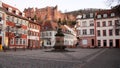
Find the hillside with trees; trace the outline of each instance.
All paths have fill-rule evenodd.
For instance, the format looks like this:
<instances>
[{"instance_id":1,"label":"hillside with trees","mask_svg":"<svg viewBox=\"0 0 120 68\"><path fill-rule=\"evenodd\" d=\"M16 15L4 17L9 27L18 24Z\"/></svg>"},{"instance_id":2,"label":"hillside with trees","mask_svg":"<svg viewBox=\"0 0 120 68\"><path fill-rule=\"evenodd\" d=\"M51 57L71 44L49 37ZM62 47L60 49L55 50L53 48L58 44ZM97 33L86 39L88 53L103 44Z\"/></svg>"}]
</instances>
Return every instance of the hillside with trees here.
<instances>
[{"instance_id":1,"label":"hillside with trees","mask_svg":"<svg viewBox=\"0 0 120 68\"><path fill-rule=\"evenodd\" d=\"M64 13L67 14L71 14L75 16L82 14L83 14L86 13L84 14L89 13L94 13L95 11L106 10L104 9L100 9L92 8L89 8L85 9L81 9L74 11Z\"/></svg>"},{"instance_id":2,"label":"hillside with trees","mask_svg":"<svg viewBox=\"0 0 120 68\"><path fill-rule=\"evenodd\" d=\"M64 14L71 15L73 15L76 19L77 14L78 15L89 13L93 13L97 11L103 10L107 10L105 9L97 9L93 8L89 8L87 9L82 9L74 11L68 12L67 12ZM76 24L76 21L75 20L69 21L63 20L63 23L68 25L72 27Z\"/></svg>"}]
</instances>

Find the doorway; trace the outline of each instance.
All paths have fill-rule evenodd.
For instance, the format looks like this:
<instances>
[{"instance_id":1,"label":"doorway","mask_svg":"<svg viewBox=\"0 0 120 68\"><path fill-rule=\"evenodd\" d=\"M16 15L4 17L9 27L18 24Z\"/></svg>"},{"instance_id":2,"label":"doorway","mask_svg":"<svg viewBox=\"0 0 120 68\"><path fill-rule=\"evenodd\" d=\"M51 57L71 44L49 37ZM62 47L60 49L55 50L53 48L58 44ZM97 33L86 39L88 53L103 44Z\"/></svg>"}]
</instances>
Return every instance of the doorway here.
<instances>
[{"instance_id":1,"label":"doorway","mask_svg":"<svg viewBox=\"0 0 120 68\"><path fill-rule=\"evenodd\" d=\"M94 39L92 39L92 46L94 46Z\"/></svg>"},{"instance_id":2,"label":"doorway","mask_svg":"<svg viewBox=\"0 0 120 68\"><path fill-rule=\"evenodd\" d=\"M112 47L113 47L113 40L109 40L109 46Z\"/></svg>"},{"instance_id":3,"label":"doorway","mask_svg":"<svg viewBox=\"0 0 120 68\"><path fill-rule=\"evenodd\" d=\"M119 47L120 44L119 39L116 39L115 43L116 41L116 48L120 48Z\"/></svg>"},{"instance_id":4,"label":"doorway","mask_svg":"<svg viewBox=\"0 0 120 68\"><path fill-rule=\"evenodd\" d=\"M103 44L105 48L107 45L107 41L105 40L103 40Z\"/></svg>"}]
</instances>

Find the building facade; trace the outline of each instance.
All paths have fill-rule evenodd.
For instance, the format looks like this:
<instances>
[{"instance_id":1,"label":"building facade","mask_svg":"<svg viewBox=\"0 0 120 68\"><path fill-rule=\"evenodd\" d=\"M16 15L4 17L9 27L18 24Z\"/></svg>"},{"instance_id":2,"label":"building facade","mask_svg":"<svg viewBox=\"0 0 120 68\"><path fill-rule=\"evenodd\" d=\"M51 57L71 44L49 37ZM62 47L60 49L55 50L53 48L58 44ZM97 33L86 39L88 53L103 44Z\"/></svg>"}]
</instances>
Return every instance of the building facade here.
<instances>
[{"instance_id":1,"label":"building facade","mask_svg":"<svg viewBox=\"0 0 120 68\"><path fill-rule=\"evenodd\" d=\"M96 39L97 37L96 43L97 41L97 46L102 47L115 47L120 48L120 25L118 25L117 26L117 22L119 24L119 22L120 24L119 19L116 15L117 14L110 10L105 10L103 11L97 12L96 25L96 33L97 35Z\"/></svg>"},{"instance_id":2,"label":"building facade","mask_svg":"<svg viewBox=\"0 0 120 68\"><path fill-rule=\"evenodd\" d=\"M77 41L76 34L74 30L70 27L66 25L65 24L63 28L65 29L63 31L65 36L64 37L64 45L66 45L68 47L76 47L77 45L76 46Z\"/></svg>"},{"instance_id":3,"label":"building facade","mask_svg":"<svg viewBox=\"0 0 120 68\"><path fill-rule=\"evenodd\" d=\"M40 47L40 25L34 20L35 21L30 20L24 16L26 15L18 9L14 7L4 3L0 1L0 45L10 48L24 48L31 47L33 48Z\"/></svg>"},{"instance_id":4,"label":"building facade","mask_svg":"<svg viewBox=\"0 0 120 68\"><path fill-rule=\"evenodd\" d=\"M28 48L40 48L41 47L40 42L40 25L34 21L29 20L28 29Z\"/></svg>"},{"instance_id":5,"label":"building facade","mask_svg":"<svg viewBox=\"0 0 120 68\"><path fill-rule=\"evenodd\" d=\"M4 15L5 17L5 13L3 9L2 8L2 2L0 0L0 45L1 47L4 43L4 30L3 28L5 25L4 21L5 23L4 19L5 21Z\"/></svg>"},{"instance_id":6,"label":"building facade","mask_svg":"<svg viewBox=\"0 0 120 68\"><path fill-rule=\"evenodd\" d=\"M77 38L78 36L79 40L78 39L80 47L95 47L96 46L95 39L96 35L95 37L95 22L94 24L95 20L94 21L95 14L93 13L89 13L85 14L79 15L77 17L77 22L78 24L76 26L77 34Z\"/></svg>"},{"instance_id":7,"label":"building facade","mask_svg":"<svg viewBox=\"0 0 120 68\"><path fill-rule=\"evenodd\" d=\"M90 15L84 14L80 16L80 14L77 18L76 31L77 29L77 37L81 38L79 40L79 45L83 47L115 47L120 48L120 27L119 22L120 24L119 17L116 16L116 12L115 14L112 10L99 10L101 11L96 11L94 14L90 13L88 14Z\"/></svg>"},{"instance_id":8,"label":"building facade","mask_svg":"<svg viewBox=\"0 0 120 68\"><path fill-rule=\"evenodd\" d=\"M58 27L57 23L56 23L52 21L47 21L43 22L43 23L41 27L41 36L40 37L42 41L42 46L51 47L53 47L55 43L55 34L57 33L57 29Z\"/></svg>"},{"instance_id":9,"label":"building facade","mask_svg":"<svg viewBox=\"0 0 120 68\"><path fill-rule=\"evenodd\" d=\"M3 38L3 44L1 45L6 46L8 46L10 48L26 48L27 44L27 32L28 20L24 17L24 13L21 12L16 8L4 3L3 2L1 7L4 12L4 19L3 17L4 21L4 24L2 28L3 30L2 29L3 35L4 40Z\"/></svg>"},{"instance_id":10,"label":"building facade","mask_svg":"<svg viewBox=\"0 0 120 68\"><path fill-rule=\"evenodd\" d=\"M53 47L55 44L56 40L55 39L56 37L55 36L57 32L58 26L57 22L50 21L46 21L46 23L45 21L41 27L41 36L40 36L42 41L44 42L43 45L47 47ZM64 35L64 39L63 42L64 40L64 45L69 46L74 46L76 40L76 36L73 34L72 33L70 29L67 25L61 25L61 28L65 36Z\"/></svg>"}]
</instances>

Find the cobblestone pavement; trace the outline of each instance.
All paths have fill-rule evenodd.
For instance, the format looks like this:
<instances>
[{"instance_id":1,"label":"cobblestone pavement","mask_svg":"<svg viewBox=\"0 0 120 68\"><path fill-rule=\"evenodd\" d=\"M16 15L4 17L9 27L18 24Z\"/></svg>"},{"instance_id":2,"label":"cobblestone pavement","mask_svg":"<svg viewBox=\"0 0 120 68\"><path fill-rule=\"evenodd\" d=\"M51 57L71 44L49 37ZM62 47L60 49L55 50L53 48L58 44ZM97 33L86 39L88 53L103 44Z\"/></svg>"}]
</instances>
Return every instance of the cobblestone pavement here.
<instances>
[{"instance_id":1,"label":"cobblestone pavement","mask_svg":"<svg viewBox=\"0 0 120 68\"><path fill-rule=\"evenodd\" d=\"M120 68L120 49L107 49L105 52L99 55L95 58L89 62L88 62L84 64L83 65L81 68Z\"/></svg>"},{"instance_id":2,"label":"cobblestone pavement","mask_svg":"<svg viewBox=\"0 0 120 68\"><path fill-rule=\"evenodd\" d=\"M70 51L66 52L51 52L51 49L45 49L33 50L19 51L13 52L15 51L4 52L0 52L0 68L77 68L86 67L88 66L84 66L87 64L89 65L88 63L92 62L93 60L97 58L97 56L98 56L104 53L105 52L106 52L110 49L103 49L99 48L93 49L85 49L78 48L74 49L66 49ZM89 68L91 68L91 67L87 67Z\"/></svg>"}]
</instances>

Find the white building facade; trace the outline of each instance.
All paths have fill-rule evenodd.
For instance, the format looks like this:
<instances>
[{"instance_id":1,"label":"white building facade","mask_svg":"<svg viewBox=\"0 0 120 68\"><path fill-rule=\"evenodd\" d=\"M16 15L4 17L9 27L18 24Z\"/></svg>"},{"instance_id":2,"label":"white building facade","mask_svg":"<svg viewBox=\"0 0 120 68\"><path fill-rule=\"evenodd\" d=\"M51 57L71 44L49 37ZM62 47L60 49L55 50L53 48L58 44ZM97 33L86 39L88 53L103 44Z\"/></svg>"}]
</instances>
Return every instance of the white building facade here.
<instances>
[{"instance_id":1,"label":"white building facade","mask_svg":"<svg viewBox=\"0 0 120 68\"><path fill-rule=\"evenodd\" d=\"M77 42L75 31L71 28L66 25L64 25L65 29L66 29L64 33L65 37L64 35L64 45L66 45L68 47L74 47Z\"/></svg>"},{"instance_id":2,"label":"white building facade","mask_svg":"<svg viewBox=\"0 0 120 68\"><path fill-rule=\"evenodd\" d=\"M88 14L84 14L80 16L79 14L77 17L77 23L76 28L77 32L77 36L79 39L79 43L80 47L94 47L95 45L95 26L94 28L95 23L93 22L95 22L94 17L94 13L90 13ZM80 17L81 17L81 18L80 19Z\"/></svg>"},{"instance_id":3,"label":"white building facade","mask_svg":"<svg viewBox=\"0 0 120 68\"><path fill-rule=\"evenodd\" d=\"M119 19L120 18L116 17L115 13L109 10L107 10L103 12L98 12L97 14L96 23L96 27L97 41L97 46L100 47L115 47L119 48L120 46L120 27L119 29L117 23L119 23Z\"/></svg>"},{"instance_id":4,"label":"white building facade","mask_svg":"<svg viewBox=\"0 0 120 68\"><path fill-rule=\"evenodd\" d=\"M93 14L93 18L91 18L91 15L88 15L84 14L80 16L81 15L78 15L77 20L76 28L77 32L77 38L78 36L80 40L79 41L80 44L78 44L82 47L113 47L120 48L120 20L119 22L120 18L118 17L117 17L116 13L115 13L111 10L100 10L102 11L98 11Z\"/></svg>"},{"instance_id":5,"label":"white building facade","mask_svg":"<svg viewBox=\"0 0 120 68\"><path fill-rule=\"evenodd\" d=\"M49 22L44 22L41 28L41 36L40 37L43 43L42 44L43 46L48 47L53 47L55 45L56 39L55 40L56 37L55 36L57 32L58 26L58 24L57 23L52 21L47 21ZM71 30L70 29L72 28L70 28L66 25L67 26L61 25L61 28L64 34L64 38L63 42L64 40L64 45L69 46L74 46L76 38L76 36L72 34Z\"/></svg>"}]
</instances>

